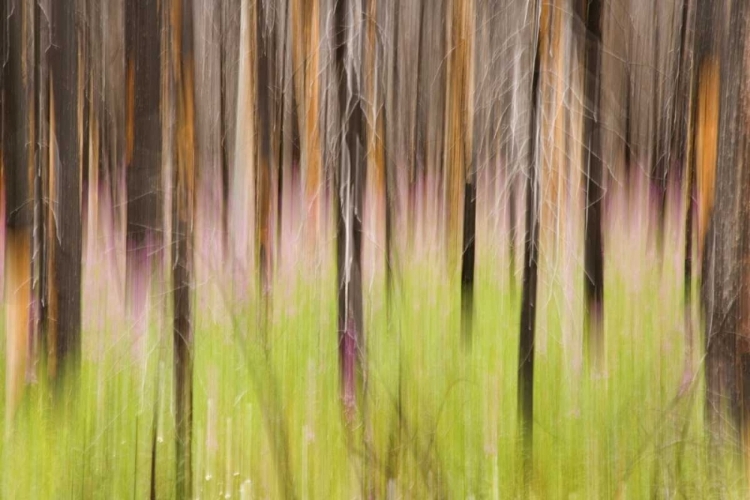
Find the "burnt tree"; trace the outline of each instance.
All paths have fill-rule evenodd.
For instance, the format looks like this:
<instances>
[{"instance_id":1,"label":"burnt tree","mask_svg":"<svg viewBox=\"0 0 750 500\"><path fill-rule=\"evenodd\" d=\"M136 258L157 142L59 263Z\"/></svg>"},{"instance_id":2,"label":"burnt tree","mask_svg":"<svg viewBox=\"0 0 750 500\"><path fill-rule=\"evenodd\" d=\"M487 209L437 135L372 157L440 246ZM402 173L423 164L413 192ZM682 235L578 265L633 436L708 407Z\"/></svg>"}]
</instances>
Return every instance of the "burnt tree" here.
<instances>
[{"instance_id":1,"label":"burnt tree","mask_svg":"<svg viewBox=\"0 0 750 500\"><path fill-rule=\"evenodd\" d=\"M335 200L337 252L338 312L338 332L342 398L345 416L348 422L352 424L357 407L357 394L362 376L364 340L362 286L362 226L364 191L366 171L365 148L367 143L365 116L363 108L360 77L355 67L355 62L362 55L355 52L360 45L356 41L362 34L363 19L356 18L363 15L364 10L357 0L342 0L336 3L334 14L334 54L335 76L337 80L340 136L340 154L335 175Z\"/></svg>"},{"instance_id":2,"label":"burnt tree","mask_svg":"<svg viewBox=\"0 0 750 500\"><path fill-rule=\"evenodd\" d=\"M176 122L174 137L175 166L173 178L172 211L172 238L174 373L176 445L176 498L188 498L192 497L192 463L191 456L193 405L193 388L192 384L194 357L193 349L194 335L192 319L191 290L193 279L193 233L195 209L196 163L195 100L193 4L190 0L172 0L172 69L174 81Z\"/></svg>"},{"instance_id":3,"label":"burnt tree","mask_svg":"<svg viewBox=\"0 0 750 500\"><path fill-rule=\"evenodd\" d=\"M531 480L533 459L533 421L534 363L539 239L540 228L539 183L539 154L537 150L539 113L541 97L540 80L540 67L549 19L548 6L543 5L539 16L535 35L535 51L531 87L531 102L529 118L529 136L528 171L526 176L525 197L525 226L520 324L519 328L518 391L517 401L521 435L524 482L528 486Z\"/></svg>"},{"instance_id":4,"label":"burnt tree","mask_svg":"<svg viewBox=\"0 0 750 500\"><path fill-rule=\"evenodd\" d=\"M81 342L81 269L82 265L81 190L81 168L79 150L79 86L77 10L76 0L51 1L51 44L47 52L51 85L51 104L50 133L52 137L53 162L50 166L51 195L53 206L50 224L53 236L46 241L52 241L54 246L51 250L50 265L52 283L50 293L50 320L48 332L50 350L55 353L51 368L54 374L56 367L64 371L69 361L76 365L80 354Z\"/></svg>"},{"instance_id":5,"label":"burnt tree","mask_svg":"<svg viewBox=\"0 0 750 500\"><path fill-rule=\"evenodd\" d=\"M127 0L125 5L126 88L126 185L127 191L126 268L129 305L138 315L145 306L147 288L150 272L150 263L155 253L162 245L161 148L162 144L161 101L161 14L158 0Z\"/></svg>"},{"instance_id":6,"label":"burnt tree","mask_svg":"<svg viewBox=\"0 0 750 500\"><path fill-rule=\"evenodd\" d=\"M747 451L750 406L750 304L747 295L750 284L750 205L747 200L750 189L750 172L747 167L747 157L750 152L750 97L748 57L750 53L750 12L744 1L729 5L699 0L697 7L696 51L698 80L695 138L699 197L698 254L702 256L702 297L705 314L706 342L706 410L711 450L715 452L723 445L743 443ZM712 464L714 474L720 473L721 460L714 460ZM705 241L701 247L702 235L705 231Z\"/></svg>"},{"instance_id":7,"label":"burnt tree","mask_svg":"<svg viewBox=\"0 0 750 500\"><path fill-rule=\"evenodd\" d=\"M601 225L603 189L602 128L600 121L600 91L599 87L601 62L600 47L602 36L602 2L598 0L580 2L580 15L586 28L584 89L584 98L586 105L583 134L585 183L584 232L584 285L586 349L589 361L595 369L600 369L604 354L602 325L603 321L604 283L602 230Z\"/></svg>"},{"instance_id":8,"label":"burnt tree","mask_svg":"<svg viewBox=\"0 0 750 500\"><path fill-rule=\"evenodd\" d=\"M3 14L2 31L3 56L2 81L2 163L5 196L6 258L5 296L8 304L6 319L6 357L7 361L6 398L7 411L12 412L20 397L25 373L30 334L31 273L32 269L31 256L32 227L34 211L33 197L34 159L34 75L26 70L34 61L33 45L28 38L33 25L33 6L23 0L5 0L0 6Z\"/></svg>"}]
</instances>

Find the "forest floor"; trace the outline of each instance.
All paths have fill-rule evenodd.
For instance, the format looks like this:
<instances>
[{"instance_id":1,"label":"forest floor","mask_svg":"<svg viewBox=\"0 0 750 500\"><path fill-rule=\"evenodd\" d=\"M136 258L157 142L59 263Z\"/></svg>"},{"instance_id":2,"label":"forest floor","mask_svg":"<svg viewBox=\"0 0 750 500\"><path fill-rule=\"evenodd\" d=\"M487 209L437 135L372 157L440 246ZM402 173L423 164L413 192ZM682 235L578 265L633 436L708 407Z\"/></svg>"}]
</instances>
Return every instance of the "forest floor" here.
<instances>
[{"instance_id":1,"label":"forest floor","mask_svg":"<svg viewBox=\"0 0 750 500\"><path fill-rule=\"evenodd\" d=\"M433 253L414 247L403 251L390 313L386 306L382 273L370 272L365 282L366 382L355 424L345 426L340 401L333 244L327 243L318 267L289 265L278 273L272 288L268 329L259 328L257 293L237 291L232 269L211 270L220 260L197 258L195 337L193 479L195 498L283 498L285 481L298 498L517 498L523 491L516 411L520 269L513 279L508 271L506 227L488 220L479 224L475 320L471 350L461 344L459 282L446 274ZM676 202L667 222L662 258L655 246L650 208L626 209L623 189L611 192L606 229L605 358L601 372L591 373L582 357L582 281L579 232L575 224L553 253L543 237L541 272L537 316L532 495L537 498L707 498L720 486L727 497L744 498L749 492L738 465L715 470L716 456L709 456L706 435L701 329L696 326L691 370L685 378L682 267L685 240L680 228L682 206ZM32 383L12 421L5 420L5 439L0 442L1 498L149 498L173 498L175 473L172 381L172 347L167 287L151 286L144 327L133 327L122 310L113 260L88 258L84 294L84 354L80 378L75 389L65 385L50 393L43 382ZM634 199L647 196L643 186L626 195ZM480 199L480 213L490 213L486 199ZM698 324L698 306L693 304L692 318ZM727 464L737 463L727 451Z\"/></svg>"}]
</instances>

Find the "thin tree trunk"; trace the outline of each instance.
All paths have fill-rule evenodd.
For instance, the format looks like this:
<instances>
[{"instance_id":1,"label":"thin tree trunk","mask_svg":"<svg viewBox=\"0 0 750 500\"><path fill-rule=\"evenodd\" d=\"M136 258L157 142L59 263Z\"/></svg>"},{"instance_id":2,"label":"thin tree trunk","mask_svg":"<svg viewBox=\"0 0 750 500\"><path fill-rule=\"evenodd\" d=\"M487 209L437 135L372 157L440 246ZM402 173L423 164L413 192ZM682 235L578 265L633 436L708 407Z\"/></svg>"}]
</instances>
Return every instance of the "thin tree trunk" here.
<instances>
[{"instance_id":1,"label":"thin tree trunk","mask_svg":"<svg viewBox=\"0 0 750 500\"><path fill-rule=\"evenodd\" d=\"M526 222L524 244L524 265L523 270L519 340L518 410L522 443L522 454L524 477L524 484L528 487L532 479L533 457L533 428L534 410L533 403L534 381L534 356L538 267L539 221L540 217L538 196L539 186L539 170L537 145L538 141L538 116L541 98L540 79L540 66L542 54L542 40L545 36L548 6L541 6L542 12L538 22L536 37L536 50L533 69L531 93L531 103L529 123L529 165L526 180Z\"/></svg>"},{"instance_id":2,"label":"thin tree trunk","mask_svg":"<svg viewBox=\"0 0 750 500\"><path fill-rule=\"evenodd\" d=\"M273 182L274 148L276 135L274 131L276 122L273 115L275 101L272 91L276 82L275 53L276 55L275 32L267 28L273 24L269 17L274 13L266 11L264 2L256 2L256 36L257 64L256 109L258 124L258 146L256 152L256 179L255 183L256 205L256 232L259 285L260 307L259 326L264 343L268 340L269 316L272 310L271 299L272 273L274 262L271 244L271 223Z\"/></svg>"},{"instance_id":3,"label":"thin tree trunk","mask_svg":"<svg viewBox=\"0 0 750 500\"><path fill-rule=\"evenodd\" d=\"M451 0L447 22L450 27L450 49L447 56L447 87L445 116L446 126L445 146L447 194L447 231L446 238L449 269L452 273L457 262L456 255L459 223L461 222L459 216L462 187L469 181L467 174L469 159L471 122L468 117L470 105L468 91L470 80L470 2L466 0ZM463 266L463 252L461 252Z\"/></svg>"},{"instance_id":4,"label":"thin tree trunk","mask_svg":"<svg viewBox=\"0 0 750 500\"><path fill-rule=\"evenodd\" d=\"M584 126L584 145L586 149L584 170L586 174L585 201L584 272L586 349L589 363L596 370L603 369L604 346L603 331L604 279L601 219L603 191L602 139L599 84L600 78L600 46L602 39L602 4L600 0L591 0L582 14L586 28L585 71L585 101L587 108Z\"/></svg>"},{"instance_id":5,"label":"thin tree trunk","mask_svg":"<svg viewBox=\"0 0 750 500\"><path fill-rule=\"evenodd\" d=\"M477 196L476 173L471 173L466 181L464 192L464 208L463 245L461 279L461 323L462 337L465 347L471 348L473 333L474 307L474 279L476 224L476 200Z\"/></svg>"},{"instance_id":6,"label":"thin tree trunk","mask_svg":"<svg viewBox=\"0 0 750 500\"><path fill-rule=\"evenodd\" d=\"M34 123L33 79L25 73L25 68L33 63L33 46L27 38L33 28L33 7L23 0L7 0L2 3L3 20L2 27L4 53L2 73L2 159L5 189L6 209L6 266L7 274L5 295L8 306L6 317L6 413L12 415L21 397L27 361L30 337L31 263L31 246L33 215L33 194L31 181L34 170L34 154L33 139L35 130Z\"/></svg>"},{"instance_id":7,"label":"thin tree trunk","mask_svg":"<svg viewBox=\"0 0 750 500\"><path fill-rule=\"evenodd\" d=\"M461 243L461 336L466 349L471 347L474 310L474 259L476 216L476 173L471 171L472 130L473 120L471 113L472 104L470 99L472 43L471 23L472 15L471 0L453 0L451 16L451 49L448 59L449 66L448 121L447 147L448 163L451 173L451 201L455 195L456 209L460 198L460 184L464 184L463 195L463 237ZM454 183L458 184L459 193L456 193ZM453 180L453 175L458 176L458 180Z\"/></svg>"},{"instance_id":8,"label":"thin tree trunk","mask_svg":"<svg viewBox=\"0 0 750 500\"><path fill-rule=\"evenodd\" d=\"M127 207L126 250L126 270L128 306L137 324L138 335L143 335L147 325L143 324L152 262L160 260L155 257L162 245L163 234L162 230L161 161L162 135L161 112L161 14L158 0L127 0L125 5L127 90L126 107L127 124L126 163Z\"/></svg>"},{"instance_id":9,"label":"thin tree trunk","mask_svg":"<svg viewBox=\"0 0 750 500\"><path fill-rule=\"evenodd\" d=\"M33 362L44 361L42 357L47 351L46 343L48 295L47 255L48 251L45 236L49 227L48 204L44 201L49 199L49 72L45 52L50 43L49 20L42 12L49 12L46 0L38 0L34 7L34 19L35 82L36 86L34 98L35 117L36 121L34 188L34 210L32 264L32 294L34 321L33 331L34 341L31 357ZM36 377L36 369L32 374Z\"/></svg>"},{"instance_id":10,"label":"thin tree trunk","mask_svg":"<svg viewBox=\"0 0 750 500\"><path fill-rule=\"evenodd\" d=\"M337 242L338 314L339 357L341 369L342 397L345 416L349 424L353 423L357 407L357 397L363 376L364 345L361 253L364 187L366 182L365 148L367 143L366 139L364 113L360 92L361 85L353 62L362 55L352 52L360 45L355 42L347 43L361 34L363 22L363 7L354 0L337 1L334 15L335 23L335 52L334 56L338 86L339 110L342 146L336 181Z\"/></svg>"},{"instance_id":11,"label":"thin tree trunk","mask_svg":"<svg viewBox=\"0 0 750 500\"><path fill-rule=\"evenodd\" d=\"M697 73L695 69L695 45L691 34L695 32L695 3L690 0L684 0L681 24L680 60L678 93L682 100L677 106L673 149L676 153L685 173L686 207L685 229L684 288L683 321L685 332L685 347L683 376L680 391L686 391L693 379L693 362L694 330L692 318L692 298L694 221L693 219L696 201L696 190L695 125L697 94Z\"/></svg>"},{"instance_id":12,"label":"thin tree trunk","mask_svg":"<svg viewBox=\"0 0 750 500\"><path fill-rule=\"evenodd\" d=\"M82 247L81 214L81 168L79 155L78 64L77 8L75 0L56 0L51 3L51 45L48 52L54 117L50 125L55 147L52 179L54 207L54 257L51 262L54 282L54 318L49 327L55 330L50 347L56 352L57 366L64 371L77 365L81 347L81 251Z\"/></svg>"},{"instance_id":13,"label":"thin tree trunk","mask_svg":"<svg viewBox=\"0 0 750 500\"><path fill-rule=\"evenodd\" d=\"M173 57L176 98L176 128L174 137L176 157L173 184L173 236L173 285L175 401L176 451L176 498L191 498L193 484L191 452L193 397L193 334L191 295L190 289L193 279L193 236L196 176L197 172L196 158L195 107L193 32L193 2L189 0L174 0L172 5Z\"/></svg>"},{"instance_id":14,"label":"thin tree trunk","mask_svg":"<svg viewBox=\"0 0 750 500\"><path fill-rule=\"evenodd\" d=\"M228 60L229 54L229 43L228 45L230 7L228 1L219 1L218 5L219 27L219 44L220 62L219 66L220 82L220 100L219 104L220 108L219 124L220 130L220 150L221 216L223 250L227 256L228 247L229 195L229 135L228 98L229 90L228 86L229 68Z\"/></svg>"}]
</instances>

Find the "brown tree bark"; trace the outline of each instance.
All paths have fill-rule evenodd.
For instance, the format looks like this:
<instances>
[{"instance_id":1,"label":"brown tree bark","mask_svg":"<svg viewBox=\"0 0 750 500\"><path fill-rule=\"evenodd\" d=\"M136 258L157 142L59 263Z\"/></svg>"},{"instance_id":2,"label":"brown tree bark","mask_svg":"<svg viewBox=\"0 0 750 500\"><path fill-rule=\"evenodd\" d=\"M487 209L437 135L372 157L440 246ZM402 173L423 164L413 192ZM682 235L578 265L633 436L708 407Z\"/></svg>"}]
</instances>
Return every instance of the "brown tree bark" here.
<instances>
[{"instance_id":1,"label":"brown tree bark","mask_svg":"<svg viewBox=\"0 0 750 500\"><path fill-rule=\"evenodd\" d=\"M585 150L585 200L584 271L586 352L591 366L596 370L601 370L604 356L603 322L604 290L603 245L601 224L604 174L603 170L602 127L600 121L600 91L599 87L601 58L600 47L602 40L602 1L592 0L584 3L580 15L586 27L584 96L586 107L584 122L583 142Z\"/></svg>"},{"instance_id":2,"label":"brown tree bark","mask_svg":"<svg viewBox=\"0 0 750 500\"><path fill-rule=\"evenodd\" d=\"M367 143L360 79L354 68L354 60L360 58L361 54L353 52L358 45L348 41L360 34L362 20L354 17L365 12L361 5L356 5L357 0L344 0L337 2L334 14L335 40L334 60L338 89L338 100L342 146L335 175L336 213L338 300L338 329L342 400L346 419L349 424L353 423L357 407L357 400L363 374L364 345L361 253L362 247L362 220L366 169L365 150Z\"/></svg>"},{"instance_id":3,"label":"brown tree bark","mask_svg":"<svg viewBox=\"0 0 750 500\"><path fill-rule=\"evenodd\" d=\"M536 50L533 65L529 127L529 157L528 173L526 177L525 210L524 262L522 284L520 325L519 329L518 388L518 410L522 448L524 482L527 488L532 480L533 466L533 430L534 408L533 404L534 382L534 364L536 313L540 221L539 192L539 168L537 145L538 141L538 125L541 95L540 82L540 67L543 50L543 43L548 29L549 15L549 8L546 4L542 6L536 33Z\"/></svg>"},{"instance_id":4,"label":"brown tree bark","mask_svg":"<svg viewBox=\"0 0 750 500\"><path fill-rule=\"evenodd\" d=\"M33 28L33 6L22 0L6 0L1 4L3 16L2 26L4 62L2 70L2 159L6 206L6 260L5 295L8 306L6 318L6 412L11 415L19 401L22 391L27 361L30 338L31 280L31 250L33 211L34 143L35 126L34 117L33 73L29 74L25 69L34 63L33 45L27 37Z\"/></svg>"},{"instance_id":5,"label":"brown tree bark","mask_svg":"<svg viewBox=\"0 0 750 500\"><path fill-rule=\"evenodd\" d=\"M750 334L748 327L747 280L747 208L743 200L748 196L746 157L748 153L747 86L748 71L746 37L748 33L748 9L743 1L729 5L699 0L697 14L698 99L696 123L696 150L699 196L699 252L702 256L702 296L705 314L706 342L706 415L710 452L715 455L728 444L741 442L744 418L744 377ZM721 459L711 460L715 488L720 488ZM705 231L705 244L700 248L700 235Z\"/></svg>"},{"instance_id":6,"label":"brown tree bark","mask_svg":"<svg viewBox=\"0 0 750 500\"><path fill-rule=\"evenodd\" d=\"M81 258L82 241L81 220L81 168L79 150L79 58L78 49L80 41L77 28L77 2L73 0L51 1L51 44L47 53L50 63L51 95L53 118L49 121L54 148L51 178L53 206L52 237L54 248L50 262L54 284L51 291L52 316L49 329L55 333L49 335L50 350L54 350L57 368L64 372L76 366L79 360L81 345Z\"/></svg>"},{"instance_id":7,"label":"brown tree bark","mask_svg":"<svg viewBox=\"0 0 750 500\"><path fill-rule=\"evenodd\" d=\"M161 77L161 9L157 0L127 0L125 5L126 97L126 187L127 191L126 258L126 279L128 308L137 324L137 335L142 335L147 327L144 317L153 261L157 263L163 239L162 220L163 205L161 163L162 144L161 101L162 84Z\"/></svg>"},{"instance_id":8,"label":"brown tree bark","mask_svg":"<svg viewBox=\"0 0 750 500\"><path fill-rule=\"evenodd\" d=\"M193 2L189 0L172 0L172 49L176 117L175 134L173 138L176 157L173 181L172 212L173 315L176 448L176 498L191 498L193 481L191 452L193 409L193 388L192 383L194 358L193 353L194 337L191 298L191 288L193 280L193 231L195 216L195 194L196 178L195 87L193 39Z\"/></svg>"}]
</instances>

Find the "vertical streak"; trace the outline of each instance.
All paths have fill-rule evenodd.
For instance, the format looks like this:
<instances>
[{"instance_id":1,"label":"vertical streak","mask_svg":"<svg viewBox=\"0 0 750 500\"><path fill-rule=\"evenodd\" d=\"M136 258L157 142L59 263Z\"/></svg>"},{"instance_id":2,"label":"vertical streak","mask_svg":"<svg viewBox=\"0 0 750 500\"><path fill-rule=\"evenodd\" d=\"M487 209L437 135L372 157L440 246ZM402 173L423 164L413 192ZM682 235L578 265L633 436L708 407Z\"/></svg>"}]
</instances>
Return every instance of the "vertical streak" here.
<instances>
[{"instance_id":1,"label":"vertical streak","mask_svg":"<svg viewBox=\"0 0 750 500\"><path fill-rule=\"evenodd\" d=\"M603 322L604 281L601 218L603 192L602 138L600 110L600 92L598 83L600 76L600 46L602 38L602 5L600 0L591 0L588 4L587 11L583 13L586 27L585 75L585 101L589 108L585 116L584 131L584 143L586 150L585 224L584 272L586 349L589 361L595 370L602 369L604 350L602 326Z\"/></svg>"},{"instance_id":2,"label":"vertical streak","mask_svg":"<svg viewBox=\"0 0 750 500\"><path fill-rule=\"evenodd\" d=\"M531 92L531 104L529 124L529 168L526 180L526 212L524 250L524 266L523 270L519 343L518 408L522 441L522 453L524 477L524 483L527 488L532 480L533 458L533 426L534 358L538 265L539 223L539 203L538 196L539 182L538 178L539 170L537 146L538 142L538 116L541 97L540 84L540 62L542 55L542 45L541 40L545 35L546 28L544 20L548 18L545 14L548 7L545 3L541 8L541 21L536 28L536 47Z\"/></svg>"},{"instance_id":3,"label":"vertical streak","mask_svg":"<svg viewBox=\"0 0 750 500\"><path fill-rule=\"evenodd\" d=\"M79 155L78 94L78 39L76 27L77 11L75 0L56 0L51 3L51 45L49 52L51 85L55 111L54 127L51 131L55 138L56 148L56 164L51 166L55 171L55 191L51 192L55 205L56 228L54 274L57 309L56 327L57 339L56 350L61 367L69 359L76 364L80 353L81 299L81 168Z\"/></svg>"},{"instance_id":4,"label":"vertical streak","mask_svg":"<svg viewBox=\"0 0 750 500\"><path fill-rule=\"evenodd\" d=\"M173 197L173 261L174 342L176 453L176 498L191 498L193 484L191 452L193 409L193 333L191 295L190 290L193 278L193 234L196 174L195 109L193 30L193 5L191 0L173 0L172 21L173 38L172 42L176 100L176 126L175 135L176 167L174 172Z\"/></svg>"}]
</instances>

